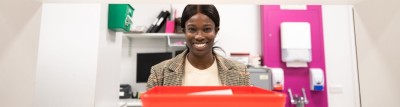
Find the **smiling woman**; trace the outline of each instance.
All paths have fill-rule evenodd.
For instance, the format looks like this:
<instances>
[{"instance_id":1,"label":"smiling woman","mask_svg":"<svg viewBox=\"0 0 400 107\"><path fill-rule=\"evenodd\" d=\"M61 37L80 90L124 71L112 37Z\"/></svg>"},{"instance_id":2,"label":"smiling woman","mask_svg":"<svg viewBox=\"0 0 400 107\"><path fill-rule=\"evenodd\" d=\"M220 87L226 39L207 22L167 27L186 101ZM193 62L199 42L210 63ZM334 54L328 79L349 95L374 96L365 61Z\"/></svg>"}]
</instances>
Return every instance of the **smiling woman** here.
<instances>
[{"instance_id":1,"label":"smiling woman","mask_svg":"<svg viewBox=\"0 0 400 107\"><path fill-rule=\"evenodd\" d=\"M188 49L178 55L174 58L162 62L153 66L147 84L147 88L149 89L155 86L246 86L250 85L249 80L249 74L245 65L235 61L232 61L221 56L214 52L213 48L214 44L214 40L220 28L219 27L220 20L218 11L214 5L187 5L182 13L181 26L185 35Z\"/></svg>"},{"instance_id":2,"label":"smiling woman","mask_svg":"<svg viewBox=\"0 0 400 107\"><path fill-rule=\"evenodd\" d=\"M219 17L218 12L214 6L210 5L188 5L185 9L182 16L182 21L181 26L184 30L185 35L186 37L187 47L188 47L190 51L188 55L187 54L187 58L191 64L193 64L196 68L203 69L207 68L211 65L214 60L214 58L212 52L212 48L214 44L214 40L218 31L219 31Z\"/></svg>"}]
</instances>

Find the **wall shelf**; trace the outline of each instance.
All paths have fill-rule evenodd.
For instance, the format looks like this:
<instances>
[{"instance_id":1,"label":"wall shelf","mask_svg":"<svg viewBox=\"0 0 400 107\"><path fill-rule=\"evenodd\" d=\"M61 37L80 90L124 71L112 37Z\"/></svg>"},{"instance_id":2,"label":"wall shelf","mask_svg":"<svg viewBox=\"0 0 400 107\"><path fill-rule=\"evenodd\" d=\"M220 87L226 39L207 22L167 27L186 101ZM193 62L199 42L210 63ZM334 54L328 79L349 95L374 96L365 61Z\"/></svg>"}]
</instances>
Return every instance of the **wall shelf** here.
<instances>
[{"instance_id":1,"label":"wall shelf","mask_svg":"<svg viewBox=\"0 0 400 107\"><path fill-rule=\"evenodd\" d=\"M122 35L132 38L168 38L166 37L175 38L184 38L184 34L182 33L176 34L178 33L125 33Z\"/></svg>"},{"instance_id":2,"label":"wall shelf","mask_svg":"<svg viewBox=\"0 0 400 107\"><path fill-rule=\"evenodd\" d=\"M132 39L165 39L166 41L166 51L171 50L178 49L182 49L186 48L186 46L184 42L185 40L185 35L182 33L177 34L175 33L123 33L123 37L124 36L128 37L129 41L129 56L131 55Z\"/></svg>"},{"instance_id":3,"label":"wall shelf","mask_svg":"<svg viewBox=\"0 0 400 107\"><path fill-rule=\"evenodd\" d=\"M184 39L185 37L186 36L182 33L177 34L175 33L125 33L122 35L129 37L131 39L149 38L165 38L167 41L167 46L173 48L171 47L179 48L183 48L185 47L184 43L178 43L180 44L173 43L172 39Z\"/></svg>"}]
</instances>

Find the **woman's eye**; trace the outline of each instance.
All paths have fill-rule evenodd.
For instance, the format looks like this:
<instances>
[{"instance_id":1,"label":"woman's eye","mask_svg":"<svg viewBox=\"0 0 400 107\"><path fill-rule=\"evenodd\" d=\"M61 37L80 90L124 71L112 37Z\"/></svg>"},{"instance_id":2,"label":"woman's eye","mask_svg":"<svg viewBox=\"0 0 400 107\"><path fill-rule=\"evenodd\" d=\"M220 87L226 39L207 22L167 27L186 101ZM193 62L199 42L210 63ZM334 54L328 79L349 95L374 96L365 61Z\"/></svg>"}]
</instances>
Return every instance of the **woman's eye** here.
<instances>
[{"instance_id":1,"label":"woman's eye","mask_svg":"<svg viewBox=\"0 0 400 107\"><path fill-rule=\"evenodd\" d=\"M190 33L194 33L196 30L193 28L188 28L188 30Z\"/></svg>"},{"instance_id":2,"label":"woman's eye","mask_svg":"<svg viewBox=\"0 0 400 107\"><path fill-rule=\"evenodd\" d=\"M206 28L205 27L204 32L211 32L212 29L210 28Z\"/></svg>"}]
</instances>

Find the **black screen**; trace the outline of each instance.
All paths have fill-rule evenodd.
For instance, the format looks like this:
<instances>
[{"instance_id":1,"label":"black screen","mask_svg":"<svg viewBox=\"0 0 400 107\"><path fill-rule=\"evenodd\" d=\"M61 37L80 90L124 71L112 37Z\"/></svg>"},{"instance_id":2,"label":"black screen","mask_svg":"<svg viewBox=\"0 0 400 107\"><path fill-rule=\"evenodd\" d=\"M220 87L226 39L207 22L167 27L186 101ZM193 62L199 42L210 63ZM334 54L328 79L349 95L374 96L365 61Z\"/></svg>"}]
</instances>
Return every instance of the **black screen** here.
<instances>
[{"instance_id":1,"label":"black screen","mask_svg":"<svg viewBox=\"0 0 400 107\"><path fill-rule=\"evenodd\" d=\"M176 56L182 53L184 50L176 50L175 52L175 56Z\"/></svg>"},{"instance_id":2,"label":"black screen","mask_svg":"<svg viewBox=\"0 0 400 107\"><path fill-rule=\"evenodd\" d=\"M137 53L137 67L136 82L138 83L143 82L147 82L148 78L150 74L150 71L152 66L157 64L165 60L172 58L172 53L170 52L167 52L163 53Z\"/></svg>"}]
</instances>

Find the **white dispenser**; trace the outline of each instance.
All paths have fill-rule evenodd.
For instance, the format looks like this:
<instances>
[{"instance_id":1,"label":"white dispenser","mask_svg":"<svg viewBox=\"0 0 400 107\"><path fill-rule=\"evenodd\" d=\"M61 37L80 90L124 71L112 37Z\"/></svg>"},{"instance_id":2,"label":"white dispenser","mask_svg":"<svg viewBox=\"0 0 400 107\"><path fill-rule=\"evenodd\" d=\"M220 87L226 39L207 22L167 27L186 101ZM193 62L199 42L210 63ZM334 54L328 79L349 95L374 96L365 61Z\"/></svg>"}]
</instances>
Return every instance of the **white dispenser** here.
<instances>
[{"instance_id":1,"label":"white dispenser","mask_svg":"<svg viewBox=\"0 0 400 107\"><path fill-rule=\"evenodd\" d=\"M280 91L284 89L284 73L282 69L280 68L270 68L272 75L272 89L275 90Z\"/></svg>"},{"instance_id":2,"label":"white dispenser","mask_svg":"<svg viewBox=\"0 0 400 107\"><path fill-rule=\"evenodd\" d=\"M324 74L322 70L323 69L317 68L310 68L310 74L309 72L310 76L309 75L310 79L310 83L311 81L310 85L311 85L310 89L314 91L323 91L324 87Z\"/></svg>"},{"instance_id":3,"label":"white dispenser","mask_svg":"<svg viewBox=\"0 0 400 107\"><path fill-rule=\"evenodd\" d=\"M311 53L311 35L310 24L307 22L284 22L280 24L281 42L281 51L282 61L285 62L287 67L307 67L307 63L311 61L312 56Z\"/></svg>"}]
</instances>

